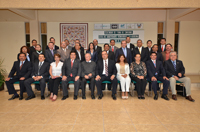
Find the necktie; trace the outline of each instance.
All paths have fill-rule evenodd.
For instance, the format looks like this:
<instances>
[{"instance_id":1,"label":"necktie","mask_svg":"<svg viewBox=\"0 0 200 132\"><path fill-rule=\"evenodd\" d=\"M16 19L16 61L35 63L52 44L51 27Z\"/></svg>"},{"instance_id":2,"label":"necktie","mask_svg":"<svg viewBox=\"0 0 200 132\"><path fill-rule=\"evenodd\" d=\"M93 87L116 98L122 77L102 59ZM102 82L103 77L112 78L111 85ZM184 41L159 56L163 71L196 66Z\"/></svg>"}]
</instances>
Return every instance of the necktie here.
<instances>
[{"instance_id":1,"label":"necktie","mask_svg":"<svg viewBox=\"0 0 200 132\"><path fill-rule=\"evenodd\" d=\"M38 73L38 77L40 73L39 72L42 65L42 62L39 62Z\"/></svg>"},{"instance_id":2,"label":"necktie","mask_svg":"<svg viewBox=\"0 0 200 132\"><path fill-rule=\"evenodd\" d=\"M162 51L164 51L164 46L162 44Z\"/></svg>"},{"instance_id":3,"label":"necktie","mask_svg":"<svg viewBox=\"0 0 200 132\"><path fill-rule=\"evenodd\" d=\"M173 65L176 72L176 65L175 61L173 61Z\"/></svg>"},{"instance_id":4,"label":"necktie","mask_svg":"<svg viewBox=\"0 0 200 132\"><path fill-rule=\"evenodd\" d=\"M108 75L108 66L106 60L105 61L105 73L107 77Z\"/></svg>"},{"instance_id":5,"label":"necktie","mask_svg":"<svg viewBox=\"0 0 200 132\"><path fill-rule=\"evenodd\" d=\"M21 62L20 69L20 71L23 65L23 62Z\"/></svg>"},{"instance_id":6,"label":"necktie","mask_svg":"<svg viewBox=\"0 0 200 132\"><path fill-rule=\"evenodd\" d=\"M112 52L114 52L114 46L112 46Z\"/></svg>"},{"instance_id":7,"label":"necktie","mask_svg":"<svg viewBox=\"0 0 200 132\"><path fill-rule=\"evenodd\" d=\"M154 62L154 66L156 69L156 63L154 59L153 64Z\"/></svg>"},{"instance_id":8,"label":"necktie","mask_svg":"<svg viewBox=\"0 0 200 132\"><path fill-rule=\"evenodd\" d=\"M53 50L51 50L52 56L54 56Z\"/></svg>"},{"instance_id":9,"label":"necktie","mask_svg":"<svg viewBox=\"0 0 200 132\"><path fill-rule=\"evenodd\" d=\"M73 66L73 60L71 60L71 70ZM71 72L70 76L72 77L73 76Z\"/></svg>"}]
</instances>

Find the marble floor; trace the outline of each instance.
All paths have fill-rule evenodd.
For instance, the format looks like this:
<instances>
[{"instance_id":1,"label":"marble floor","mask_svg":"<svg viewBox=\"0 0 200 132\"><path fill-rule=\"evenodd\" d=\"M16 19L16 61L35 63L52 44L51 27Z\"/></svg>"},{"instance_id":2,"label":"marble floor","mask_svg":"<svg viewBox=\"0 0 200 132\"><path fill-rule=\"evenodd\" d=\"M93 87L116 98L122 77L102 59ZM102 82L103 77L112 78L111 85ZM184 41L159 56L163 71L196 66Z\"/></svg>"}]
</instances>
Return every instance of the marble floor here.
<instances>
[{"instance_id":1,"label":"marble floor","mask_svg":"<svg viewBox=\"0 0 200 132\"><path fill-rule=\"evenodd\" d=\"M40 92L37 92L37 97L29 101L16 99L11 101L7 101L10 96L6 91L0 91L0 132L69 132L118 132L166 132L200 132L200 90L192 90L192 97L197 101L193 102L188 101L183 97L179 96L177 101L171 100L171 93L169 93L170 101L166 101L160 98L155 102L152 97L148 97L146 94L146 100L138 100L136 96L136 91L134 97L129 96L128 100L122 100L120 97L120 92L118 92L117 100L115 102L111 97L111 91L104 91L104 96L102 100L94 99L93 101L90 97L90 91L87 91L87 96L85 101L80 96L75 102L73 99L73 90L71 88L69 98L64 101L61 100L61 95L60 91L57 101L53 102L48 98L44 100L40 100ZM28 95L24 94L25 98Z\"/></svg>"}]
</instances>

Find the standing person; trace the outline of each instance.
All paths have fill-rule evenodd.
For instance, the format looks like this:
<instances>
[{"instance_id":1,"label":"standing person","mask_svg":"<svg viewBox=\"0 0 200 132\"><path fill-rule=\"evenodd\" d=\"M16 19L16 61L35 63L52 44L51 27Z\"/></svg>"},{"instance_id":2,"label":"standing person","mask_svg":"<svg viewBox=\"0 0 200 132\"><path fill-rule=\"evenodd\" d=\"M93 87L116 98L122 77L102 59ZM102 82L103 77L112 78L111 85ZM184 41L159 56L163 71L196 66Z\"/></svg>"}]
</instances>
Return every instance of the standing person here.
<instances>
[{"instance_id":1,"label":"standing person","mask_svg":"<svg viewBox=\"0 0 200 132\"><path fill-rule=\"evenodd\" d=\"M49 77L49 63L44 61L45 59L45 58L44 54L39 54L39 61L33 64L33 69L31 74L31 78L27 79L24 83L24 85L25 85L28 96L26 99L27 100L31 100L29 99L35 98L34 92L32 90L31 84L36 81L39 81L40 85L41 93L41 100L44 100L45 99L44 94L46 85L46 81L48 81Z\"/></svg>"},{"instance_id":2,"label":"standing person","mask_svg":"<svg viewBox=\"0 0 200 132\"><path fill-rule=\"evenodd\" d=\"M162 52L161 53L163 58L163 62L167 61L167 59L168 61L170 57L170 53L173 49L171 44L170 43L166 44L165 48L166 46L166 50Z\"/></svg>"},{"instance_id":3,"label":"standing person","mask_svg":"<svg viewBox=\"0 0 200 132\"><path fill-rule=\"evenodd\" d=\"M35 49L37 44L37 40L33 39L32 41L32 45L29 49L30 51L30 55L32 58L32 53L36 51L36 49Z\"/></svg>"},{"instance_id":4,"label":"standing person","mask_svg":"<svg viewBox=\"0 0 200 132\"><path fill-rule=\"evenodd\" d=\"M95 62L91 60L91 55L88 53L86 53L85 56L85 62L84 60L81 64L81 74L82 82L81 80L82 94L82 99L86 99L85 92L86 82L89 81L90 81L90 84L89 84L91 91L91 98L94 99L95 99L94 93L95 85L95 72L96 64Z\"/></svg>"},{"instance_id":5,"label":"standing person","mask_svg":"<svg viewBox=\"0 0 200 132\"><path fill-rule=\"evenodd\" d=\"M17 57L17 58L19 62L19 57L20 53L25 53L26 55L26 59L27 61L31 61L31 57L29 53L30 53L30 51L28 47L27 46L23 46L20 48L20 52Z\"/></svg>"},{"instance_id":6,"label":"standing person","mask_svg":"<svg viewBox=\"0 0 200 132\"><path fill-rule=\"evenodd\" d=\"M39 54L42 54L41 45L39 44L38 43L35 47L35 49L36 51L32 53L31 60L32 64L34 64L34 63L39 61L38 58Z\"/></svg>"},{"instance_id":7,"label":"standing person","mask_svg":"<svg viewBox=\"0 0 200 132\"><path fill-rule=\"evenodd\" d=\"M161 38L159 47L158 48L158 52L162 52L166 51L166 38Z\"/></svg>"},{"instance_id":8,"label":"standing person","mask_svg":"<svg viewBox=\"0 0 200 132\"><path fill-rule=\"evenodd\" d=\"M88 47L89 45L89 47L87 51L85 52L88 53L91 55L91 61L94 61L96 64L98 60L98 54L95 50L94 44L92 42L90 43L89 43Z\"/></svg>"},{"instance_id":9,"label":"standing person","mask_svg":"<svg viewBox=\"0 0 200 132\"><path fill-rule=\"evenodd\" d=\"M62 41L60 46L62 47L56 51L58 52L55 52L61 56L60 60L63 62L67 59L69 58L69 53L70 55L71 50L67 49L67 46L65 41ZM55 59L55 56L54 57Z\"/></svg>"},{"instance_id":10,"label":"standing person","mask_svg":"<svg viewBox=\"0 0 200 132\"><path fill-rule=\"evenodd\" d=\"M81 67L81 64L79 59L76 59L76 53L75 51L71 51L70 54L70 58L68 58L68 59L64 61L62 69L62 82L63 96L62 100L64 100L69 97L68 94L67 85L68 87L68 82L70 81L74 81L74 86L75 84L74 91L74 100L77 100L77 97L80 84Z\"/></svg>"},{"instance_id":11,"label":"standing person","mask_svg":"<svg viewBox=\"0 0 200 132\"><path fill-rule=\"evenodd\" d=\"M140 54L136 54L135 58L135 62L132 62L130 67L131 77L132 80L136 81L136 88L138 95L138 99L145 99L144 94L147 82L146 79L147 71L145 63L141 61L141 56Z\"/></svg>"},{"instance_id":12,"label":"standing person","mask_svg":"<svg viewBox=\"0 0 200 132\"><path fill-rule=\"evenodd\" d=\"M127 48L129 48L130 49L132 54L133 54L135 48L134 44L130 43L131 40L129 36L126 37Z\"/></svg>"},{"instance_id":13,"label":"standing person","mask_svg":"<svg viewBox=\"0 0 200 132\"><path fill-rule=\"evenodd\" d=\"M19 100L22 100L23 98L23 92L25 92L25 88L26 89L24 85L24 81L30 77L32 68L31 66L31 62L27 61L26 58L26 54L24 53L20 53L19 56L19 61L15 61L11 70L8 76L9 77L5 79L5 83L6 83L9 95L12 94L14 95L8 100L12 100L16 98L19 98ZM16 91L13 84L18 81L19 81L20 89L20 98L19 96Z\"/></svg>"},{"instance_id":14,"label":"standing person","mask_svg":"<svg viewBox=\"0 0 200 132\"><path fill-rule=\"evenodd\" d=\"M55 50L55 51L59 49L60 48L56 45L55 44L55 39L56 38L52 37L48 40L53 43L53 50ZM46 49L49 49L49 46L47 44Z\"/></svg>"},{"instance_id":15,"label":"standing person","mask_svg":"<svg viewBox=\"0 0 200 132\"><path fill-rule=\"evenodd\" d=\"M113 52L115 55L115 53L118 48L118 47L115 46L115 41L116 40L112 39L110 41L110 46L109 50Z\"/></svg>"},{"instance_id":16,"label":"standing person","mask_svg":"<svg viewBox=\"0 0 200 132\"><path fill-rule=\"evenodd\" d=\"M99 40L95 39L94 38L93 43L95 47L95 50L98 54L98 58L100 58L101 57L102 47L98 46L98 41Z\"/></svg>"},{"instance_id":17,"label":"standing person","mask_svg":"<svg viewBox=\"0 0 200 132\"><path fill-rule=\"evenodd\" d=\"M49 63L51 63L55 61L54 59L54 55L56 52L56 50L54 48L54 44L51 42L49 42L48 45L49 48L45 50L45 57L46 57L45 61Z\"/></svg>"},{"instance_id":18,"label":"standing person","mask_svg":"<svg viewBox=\"0 0 200 132\"><path fill-rule=\"evenodd\" d=\"M82 47L82 46L79 39L77 39L75 40L75 44L78 43L81 48L80 47L81 52L85 53L84 52L84 47ZM75 51L75 46L74 46L71 51Z\"/></svg>"},{"instance_id":19,"label":"standing person","mask_svg":"<svg viewBox=\"0 0 200 132\"><path fill-rule=\"evenodd\" d=\"M72 50L76 52L76 59L79 59L80 61L81 62L85 60L84 51L81 50L81 47L79 43L75 43L75 48L76 49Z\"/></svg>"},{"instance_id":20,"label":"standing person","mask_svg":"<svg viewBox=\"0 0 200 132\"><path fill-rule=\"evenodd\" d=\"M58 87L62 79L61 76L62 78L62 70L63 62L59 61L61 60L61 58L60 54L54 54L54 56L55 62L52 62L50 65L49 73L50 75L49 83L50 95L50 99L52 99L52 101L55 101L57 98L58 91Z\"/></svg>"},{"instance_id":21,"label":"standing person","mask_svg":"<svg viewBox=\"0 0 200 132\"><path fill-rule=\"evenodd\" d=\"M117 61L115 65L117 70L117 78L120 82L121 87L122 91L122 99L128 99L128 94L131 80L129 76L130 73L129 64L128 64L126 59L124 55L122 53L120 56L119 54Z\"/></svg>"},{"instance_id":22,"label":"standing person","mask_svg":"<svg viewBox=\"0 0 200 132\"><path fill-rule=\"evenodd\" d=\"M68 45L70 44L68 39L65 39L64 41L66 44L66 48L70 50L71 51L72 50L72 46Z\"/></svg>"},{"instance_id":23,"label":"standing person","mask_svg":"<svg viewBox=\"0 0 200 132\"><path fill-rule=\"evenodd\" d=\"M147 45L146 49L148 50L149 54L150 57L150 53L152 52L152 41L150 40L147 41Z\"/></svg>"},{"instance_id":24,"label":"standing person","mask_svg":"<svg viewBox=\"0 0 200 132\"><path fill-rule=\"evenodd\" d=\"M158 45L156 44L154 44L152 48L152 52L153 52L157 53L157 57L156 60L158 60L162 62L163 62L163 57L161 53L159 52L158 51Z\"/></svg>"}]
</instances>

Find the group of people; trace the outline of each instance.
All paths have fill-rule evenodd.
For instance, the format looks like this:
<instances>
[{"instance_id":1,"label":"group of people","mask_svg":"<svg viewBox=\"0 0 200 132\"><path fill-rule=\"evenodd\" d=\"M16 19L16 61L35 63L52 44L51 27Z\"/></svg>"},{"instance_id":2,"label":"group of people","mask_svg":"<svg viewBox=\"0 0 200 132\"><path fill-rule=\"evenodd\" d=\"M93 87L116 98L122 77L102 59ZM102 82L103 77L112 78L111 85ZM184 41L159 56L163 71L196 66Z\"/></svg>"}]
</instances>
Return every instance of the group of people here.
<instances>
[{"instance_id":1,"label":"group of people","mask_svg":"<svg viewBox=\"0 0 200 132\"><path fill-rule=\"evenodd\" d=\"M110 45L106 42L103 47L104 49L102 52L102 47L98 46L98 40L94 38L93 42L89 43L88 48L85 53L83 48L79 40L75 40L75 46L71 47L67 39L60 44L60 48L55 45L55 40L52 36L44 53L42 52L41 47L36 40L32 40L32 45L29 49L27 46L22 46L20 52L17 57L18 61L15 61L9 75L6 79L6 83L9 94L14 94L9 100L12 100L16 98L23 99L23 93L26 91L28 95L26 101L36 97L32 89L31 84L36 81L39 81L39 85L35 85L41 89L41 100L45 99L44 93L47 81L50 92L50 99L54 102L57 98L59 84L61 85L63 93L62 101L68 98L68 86L70 81L74 81L74 99L76 101L79 89L82 89L82 99L86 99L85 89L86 87L86 83L89 82L89 88L91 91L91 98L95 99L94 90L95 92L95 84L97 88L98 99L103 99L103 91L105 88L105 83L101 82L108 81L112 83L107 85L108 90L112 90L112 97L115 101L118 82L120 80L120 88L122 92L122 99L128 99L128 94L131 81L132 80L136 81L135 87L138 94L138 99L145 99L144 93L146 88L147 82L149 82L149 90L153 89L155 95L153 99L157 100L158 96L157 91L159 88L157 81L161 81L163 84L163 93L161 97L166 100L169 100L168 96L168 89L170 88L172 92L172 99L177 101L176 90L176 80L184 83L186 91L186 99L193 102L195 101L191 96L191 82L189 77L185 77L185 69L182 62L177 59L177 53L173 49L170 43L166 44L166 39L162 38L160 41L161 45L154 44L152 47L152 40L147 40L147 47L142 46L143 42L139 38L137 41L137 47L130 43L130 37L126 37L126 40L122 40L120 48L116 47L114 39L110 40ZM18 95L13 84L17 81L19 81L20 89L20 95Z\"/></svg>"}]
</instances>

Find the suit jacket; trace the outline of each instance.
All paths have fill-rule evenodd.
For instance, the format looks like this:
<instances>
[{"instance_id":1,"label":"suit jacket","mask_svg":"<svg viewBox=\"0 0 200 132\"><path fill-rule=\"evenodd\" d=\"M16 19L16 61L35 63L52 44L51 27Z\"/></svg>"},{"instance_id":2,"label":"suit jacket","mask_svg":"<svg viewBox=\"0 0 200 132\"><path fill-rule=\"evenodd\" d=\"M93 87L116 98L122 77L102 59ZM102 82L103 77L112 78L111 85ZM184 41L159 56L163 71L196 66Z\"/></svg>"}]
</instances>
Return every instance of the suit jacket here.
<instances>
[{"instance_id":1,"label":"suit jacket","mask_svg":"<svg viewBox=\"0 0 200 132\"><path fill-rule=\"evenodd\" d=\"M73 47L68 45L68 49L71 51Z\"/></svg>"},{"instance_id":2,"label":"suit jacket","mask_svg":"<svg viewBox=\"0 0 200 132\"><path fill-rule=\"evenodd\" d=\"M155 60L158 60L162 62L163 62L163 57L161 53L159 52L157 52L157 59Z\"/></svg>"},{"instance_id":3,"label":"suit jacket","mask_svg":"<svg viewBox=\"0 0 200 132\"><path fill-rule=\"evenodd\" d=\"M20 71L20 61L15 61L11 70L8 76L8 77L13 78L18 78L25 77L25 79L29 78L31 74L32 66L31 67L31 62L30 62L26 60L25 61ZM16 74L16 75L13 74L17 73Z\"/></svg>"},{"instance_id":4,"label":"suit jacket","mask_svg":"<svg viewBox=\"0 0 200 132\"><path fill-rule=\"evenodd\" d=\"M70 55L71 50L67 49L66 48L66 52L61 48L59 49L58 49L56 53L60 54L61 58L61 61L64 62L66 58L67 59L68 59Z\"/></svg>"},{"instance_id":5,"label":"suit jacket","mask_svg":"<svg viewBox=\"0 0 200 132\"><path fill-rule=\"evenodd\" d=\"M62 76L66 76L69 77L72 72L72 76L74 77L82 75L81 74L81 64L80 60L76 59L74 61L72 69L71 66L71 59L69 58L65 60L63 64L62 71Z\"/></svg>"},{"instance_id":6,"label":"suit jacket","mask_svg":"<svg viewBox=\"0 0 200 132\"><path fill-rule=\"evenodd\" d=\"M162 52L161 45L159 45L158 48L158 52ZM164 51L166 51L166 44L165 47Z\"/></svg>"},{"instance_id":7,"label":"suit jacket","mask_svg":"<svg viewBox=\"0 0 200 132\"><path fill-rule=\"evenodd\" d=\"M29 46L30 52L30 56L32 56L32 53L36 51L34 47L32 45L30 48Z\"/></svg>"},{"instance_id":8,"label":"suit jacket","mask_svg":"<svg viewBox=\"0 0 200 132\"><path fill-rule=\"evenodd\" d=\"M172 75L179 77L178 74L179 73L183 74L182 75L182 77L184 77L185 71L185 67L183 65L182 61L178 60L176 60L176 70L175 72L174 66L170 59L166 61L165 60L164 67L166 72L166 76L169 78L173 76Z\"/></svg>"},{"instance_id":9,"label":"suit jacket","mask_svg":"<svg viewBox=\"0 0 200 132\"><path fill-rule=\"evenodd\" d=\"M46 79L49 79L50 74L49 73L50 64L49 63L44 61L44 62L41 67L39 71L39 75L38 73L39 65L39 60L37 63L36 61L33 65L32 74L31 72L31 77L34 76L41 76Z\"/></svg>"},{"instance_id":10,"label":"suit jacket","mask_svg":"<svg viewBox=\"0 0 200 132\"><path fill-rule=\"evenodd\" d=\"M152 59L150 57L151 51L152 53L152 47L149 52L149 48L147 47L145 47L149 54L148 59L148 60Z\"/></svg>"},{"instance_id":11,"label":"suit jacket","mask_svg":"<svg viewBox=\"0 0 200 132\"><path fill-rule=\"evenodd\" d=\"M55 61L54 58L54 57L49 49L46 49L45 52L45 59L46 57L45 61L49 63L51 63ZM56 53L56 50L53 50L54 54Z\"/></svg>"},{"instance_id":12,"label":"suit jacket","mask_svg":"<svg viewBox=\"0 0 200 132\"><path fill-rule=\"evenodd\" d=\"M56 45L54 45L54 50L58 50L60 48ZM48 45L47 44L46 49L49 49Z\"/></svg>"},{"instance_id":13,"label":"suit jacket","mask_svg":"<svg viewBox=\"0 0 200 132\"><path fill-rule=\"evenodd\" d=\"M125 48L127 49L127 58L126 56L127 61L129 64L130 65L132 61L132 53L130 49L129 48ZM123 49L122 51L122 47L118 49L117 50L115 54L115 63L117 61L118 57L120 54L124 54Z\"/></svg>"},{"instance_id":14,"label":"suit jacket","mask_svg":"<svg viewBox=\"0 0 200 132\"><path fill-rule=\"evenodd\" d=\"M108 76L109 76L115 75L116 77L117 72L115 64L115 61L110 59L108 59ZM104 67L103 60L99 60L97 63L96 68L96 77L97 75L102 76L103 71Z\"/></svg>"},{"instance_id":15,"label":"suit jacket","mask_svg":"<svg viewBox=\"0 0 200 132\"><path fill-rule=\"evenodd\" d=\"M134 44L130 43L130 49L133 54L135 48Z\"/></svg>"},{"instance_id":16,"label":"suit jacket","mask_svg":"<svg viewBox=\"0 0 200 132\"><path fill-rule=\"evenodd\" d=\"M83 51L80 49L81 60L80 60L79 55L77 50L73 50L76 52L76 59L79 59L80 61L81 62L85 61L85 56L84 51Z\"/></svg>"},{"instance_id":17,"label":"suit jacket","mask_svg":"<svg viewBox=\"0 0 200 132\"><path fill-rule=\"evenodd\" d=\"M102 55L101 52L102 54L102 47L98 46L97 47L95 50L97 52L98 56L99 59Z\"/></svg>"},{"instance_id":18,"label":"suit jacket","mask_svg":"<svg viewBox=\"0 0 200 132\"><path fill-rule=\"evenodd\" d=\"M95 51L94 51L92 56L91 53L91 52L87 50L86 53L89 53L91 56L91 60L95 62L96 64L98 60L98 53Z\"/></svg>"},{"instance_id":19,"label":"suit jacket","mask_svg":"<svg viewBox=\"0 0 200 132\"><path fill-rule=\"evenodd\" d=\"M163 66L163 63L160 61L156 60L156 69L154 66L154 62L153 64L152 60L148 60L146 63L147 69L147 75L148 79L151 79L153 76L157 78L157 77L162 76L160 77L166 76L165 70ZM158 73L157 74L157 75L154 74Z\"/></svg>"},{"instance_id":20,"label":"suit jacket","mask_svg":"<svg viewBox=\"0 0 200 132\"><path fill-rule=\"evenodd\" d=\"M81 45L80 51L81 49L81 53L82 51L84 54L84 49ZM73 48L70 50L75 51L76 50L75 47L71 47Z\"/></svg>"},{"instance_id":21,"label":"suit jacket","mask_svg":"<svg viewBox=\"0 0 200 132\"><path fill-rule=\"evenodd\" d=\"M142 47L141 57L141 61L145 62L146 64L146 62L149 58L149 54L146 48ZM133 57L133 61L135 61L135 56L136 54L140 54L138 47L137 46L134 50Z\"/></svg>"},{"instance_id":22,"label":"suit jacket","mask_svg":"<svg viewBox=\"0 0 200 132\"><path fill-rule=\"evenodd\" d=\"M119 48L115 46L114 47L114 54L115 54L117 49ZM112 46L110 46L109 50L112 51Z\"/></svg>"},{"instance_id":23,"label":"suit jacket","mask_svg":"<svg viewBox=\"0 0 200 132\"><path fill-rule=\"evenodd\" d=\"M38 58L39 54L37 52L33 52L31 57L31 61L33 65L34 63L39 61Z\"/></svg>"}]
</instances>

